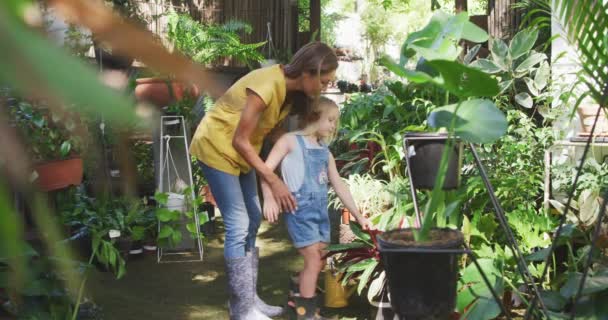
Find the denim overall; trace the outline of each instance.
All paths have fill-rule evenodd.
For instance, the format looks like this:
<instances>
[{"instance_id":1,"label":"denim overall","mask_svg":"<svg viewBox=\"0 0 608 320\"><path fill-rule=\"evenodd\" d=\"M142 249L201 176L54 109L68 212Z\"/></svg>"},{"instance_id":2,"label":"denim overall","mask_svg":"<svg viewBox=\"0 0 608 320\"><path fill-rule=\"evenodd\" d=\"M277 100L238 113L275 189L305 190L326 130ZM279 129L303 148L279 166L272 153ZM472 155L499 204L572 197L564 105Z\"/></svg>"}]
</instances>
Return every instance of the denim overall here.
<instances>
[{"instance_id":1,"label":"denim overall","mask_svg":"<svg viewBox=\"0 0 608 320\"><path fill-rule=\"evenodd\" d=\"M295 135L302 152L304 165L304 179L302 184L298 191L294 194L296 198L298 208L294 214L287 213L285 217L289 234L296 248L302 248L318 242L330 243L330 225L327 208L328 206L328 156L329 152L327 146L322 145L322 148L307 148L303 136Z\"/></svg>"}]
</instances>

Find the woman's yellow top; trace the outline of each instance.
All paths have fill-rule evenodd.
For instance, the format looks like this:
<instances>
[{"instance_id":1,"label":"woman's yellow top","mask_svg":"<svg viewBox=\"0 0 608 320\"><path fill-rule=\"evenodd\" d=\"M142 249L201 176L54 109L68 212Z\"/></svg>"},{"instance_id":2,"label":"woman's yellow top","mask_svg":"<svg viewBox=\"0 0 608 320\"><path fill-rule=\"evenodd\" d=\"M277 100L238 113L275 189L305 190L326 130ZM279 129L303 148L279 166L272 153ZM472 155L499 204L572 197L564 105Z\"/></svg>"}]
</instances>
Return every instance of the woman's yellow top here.
<instances>
[{"instance_id":1,"label":"woman's yellow top","mask_svg":"<svg viewBox=\"0 0 608 320\"><path fill-rule=\"evenodd\" d=\"M246 75L229 88L225 94L219 99L199 124L192 140L190 151L196 158L208 166L233 175L250 172L251 167L232 146L232 141L243 110L245 106L247 97L246 90L248 89L256 93L265 103L266 107L261 116L257 127L250 138L250 142L259 154L264 137L289 113L290 105L284 105L286 97L286 86L285 77L280 65L274 65L269 67L255 70Z\"/></svg>"}]
</instances>

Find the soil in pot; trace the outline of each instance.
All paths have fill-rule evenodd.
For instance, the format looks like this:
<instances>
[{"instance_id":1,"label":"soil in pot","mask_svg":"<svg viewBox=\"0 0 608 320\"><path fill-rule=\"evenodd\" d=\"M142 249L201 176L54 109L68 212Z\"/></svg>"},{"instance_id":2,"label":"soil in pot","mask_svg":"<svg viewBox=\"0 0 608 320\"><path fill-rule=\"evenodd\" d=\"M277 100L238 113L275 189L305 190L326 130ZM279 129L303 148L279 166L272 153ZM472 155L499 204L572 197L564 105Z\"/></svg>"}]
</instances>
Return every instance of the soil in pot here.
<instances>
[{"instance_id":1,"label":"soil in pot","mask_svg":"<svg viewBox=\"0 0 608 320\"><path fill-rule=\"evenodd\" d=\"M447 138L447 134L425 133L408 133L404 136L408 139L409 148L408 146L407 154L411 168L412 179L414 186L418 189L425 189L429 190L433 189L435 181L440 164L442 155L445 149ZM448 163L443 189L445 190L454 189L459 186L460 178L460 143L456 143L452 148Z\"/></svg>"},{"instance_id":2,"label":"soil in pot","mask_svg":"<svg viewBox=\"0 0 608 320\"><path fill-rule=\"evenodd\" d=\"M392 307L401 319L426 320L440 320L448 319L454 310L455 305L458 274L459 253L446 253L435 251L439 249L460 249L463 242L463 236L460 231L448 229L432 229L430 235L430 241L421 243L415 241L411 229L400 229L387 232L378 236L379 248L383 265L387 275Z\"/></svg>"}]
</instances>

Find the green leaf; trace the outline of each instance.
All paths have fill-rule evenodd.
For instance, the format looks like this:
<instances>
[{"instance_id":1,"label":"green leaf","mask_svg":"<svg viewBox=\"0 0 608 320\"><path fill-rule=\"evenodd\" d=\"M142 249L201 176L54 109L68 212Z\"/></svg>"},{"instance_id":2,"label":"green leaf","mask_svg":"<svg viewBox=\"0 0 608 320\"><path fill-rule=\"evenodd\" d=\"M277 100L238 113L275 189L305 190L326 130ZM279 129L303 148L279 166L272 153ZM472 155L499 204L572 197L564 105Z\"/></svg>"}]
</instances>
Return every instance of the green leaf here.
<instances>
[{"instance_id":1,"label":"green leaf","mask_svg":"<svg viewBox=\"0 0 608 320\"><path fill-rule=\"evenodd\" d=\"M542 300L549 310L558 311L562 311L565 306L567 302L567 301L559 292L553 291L544 291L544 290L540 292L541 294Z\"/></svg>"},{"instance_id":2,"label":"green leaf","mask_svg":"<svg viewBox=\"0 0 608 320\"><path fill-rule=\"evenodd\" d=\"M489 143L498 139L506 133L507 127L507 121L505 115L496 107L492 101L481 99L468 100L463 102L458 111L454 131L459 137L466 141L474 143ZM428 122L431 127L436 128L444 127L449 129L457 104L437 108L429 115Z\"/></svg>"},{"instance_id":3,"label":"green leaf","mask_svg":"<svg viewBox=\"0 0 608 320\"><path fill-rule=\"evenodd\" d=\"M532 95L537 96L539 95L539 91L536 86L534 82L531 78L527 77L524 77L523 79L526 84L528 88L528 89Z\"/></svg>"},{"instance_id":4,"label":"green leaf","mask_svg":"<svg viewBox=\"0 0 608 320\"><path fill-rule=\"evenodd\" d=\"M511 41L509 49L511 57L514 60L520 57L530 51L533 47L538 37L539 31L536 29L533 30L527 29L519 32L515 35Z\"/></svg>"},{"instance_id":5,"label":"green leaf","mask_svg":"<svg viewBox=\"0 0 608 320\"><path fill-rule=\"evenodd\" d=\"M345 251L347 250L367 247L369 246L365 243L359 242L351 242L353 243L337 244L331 244L325 248L326 251L331 252Z\"/></svg>"},{"instance_id":6,"label":"green leaf","mask_svg":"<svg viewBox=\"0 0 608 320\"><path fill-rule=\"evenodd\" d=\"M548 247L549 248L544 248L533 253L525 257L525 258L527 261L531 261L538 262L545 261L548 254L549 254L550 248Z\"/></svg>"},{"instance_id":7,"label":"green leaf","mask_svg":"<svg viewBox=\"0 0 608 320\"><path fill-rule=\"evenodd\" d=\"M495 319L501 312L500 306L496 302L492 296L492 298L484 297L479 297L469 308L466 313L462 317L462 319L473 320L486 320Z\"/></svg>"},{"instance_id":8,"label":"green leaf","mask_svg":"<svg viewBox=\"0 0 608 320\"><path fill-rule=\"evenodd\" d=\"M369 265L363 272L359 280L359 284L357 288L357 293L360 295L363 290L368 283L369 279L373 273L375 269L378 264L378 260L372 259L372 261Z\"/></svg>"},{"instance_id":9,"label":"green leaf","mask_svg":"<svg viewBox=\"0 0 608 320\"><path fill-rule=\"evenodd\" d=\"M490 290L485 283L480 273L475 264L469 264L463 271L459 286L457 298L457 309L462 313L464 310L478 299L483 299L478 308L485 309L489 307L484 304L489 301L493 301L493 297ZM499 296L503 294L503 285L501 272L495 267L493 259L478 259L479 265Z\"/></svg>"},{"instance_id":10,"label":"green leaf","mask_svg":"<svg viewBox=\"0 0 608 320\"><path fill-rule=\"evenodd\" d=\"M512 85L513 81L512 79L504 81L503 81L499 83L500 93L501 94L503 93Z\"/></svg>"},{"instance_id":11,"label":"green leaf","mask_svg":"<svg viewBox=\"0 0 608 320\"><path fill-rule=\"evenodd\" d=\"M534 80L535 85L538 90L543 90L546 86L548 82L550 75L550 68L549 64L545 61L543 61L538 69L537 69Z\"/></svg>"},{"instance_id":12,"label":"green leaf","mask_svg":"<svg viewBox=\"0 0 608 320\"><path fill-rule=\"evenodd\" d=\"M514 97L516 102L523 107L527 108L529 109L533 107L533 101L531 97L528 93L524 92L520 93L519 93Z\"/></svg>"},{"instance_id":13,"label":"green leaf","mask_svg":"<svg viewBox=\"0 0 608 320\"><path fill-rule=\"evenodd\" d=\"M60 151L61 157L65 157L68 156L71 150L71 144L69 141L65 141L61 144Z\"/></svg>"},{"instance_id":14,"label":"green leaf","mask_svg":"<svg viewBox=\"0 0 608 320\"><path fill-rule=\"evenodd\" d=\"M4 0L3 6L8 9L8 11L12 14L21 18L23 18L24 15L27 8L32 4L32 0Z\"/></svg>"},{"instance_id":15,"label":"green leaf","mask_svg":"<svg viewBox=\"0 0 608 320\"><path fill-rule=\"evenodd\" d=\"M133 226L131 233L132 239L136 241L141 240L143 239L145 234L146 228L145 228L142 226L135 226L134 228Z\"/></svg>"},{"instance_id":16,"label":"green leaf","mask_svg":"<svg viewBox=\"0 0 608 320\"><path fill-rule=\"evenodd\" d=\"M158 208L156 211L156 215L159 221L160 220L162 222L167 222L173 220L174 215L172 211L166 208Z\"/></svg>"},{"instance_id":17,"label":"green leaf","mask_svg":"<svg viewBox=\"0 0 608 320\"><path fill-rule=\"evenodd\" d=\"M547 56L542 53L534 52L529 56L515 68L515 72L519 74L526 74L531 71L530 69L534 66L543 61L547 59Z\"/></svg>"},{"instance_id":18,"label":"green leaf","mask_svg":"<svg viewBox=\"0 0 608 320\"><path fill-rule=\"evenodd\" d=\"M489 36L487 32L476 25L469 20L469 21L464 22L461 38L475 43L480 43L488 41Z\"/></svg>"},{"instance_id":19,"label":"green leaf","mask_svg":"<svg viewBox=\"0 0 608 320\"><path fill-rule=\"evenodd\" d=\"M45 126L46 122L45 118L41 115L39 114L37 114L32 117L32 122L37 126L35 127L41 128Z\"/></svg>"},{"instance_id":20,"label":"green leaf","mask_svg":"<svg viewBox=\"0 0 608 320\"><path fill-rule=\"evenodd\" d=\"M173 228L167 225L163 225L158 235L158 239L162 239L167 238L173 234L174 232Z\"/></svg>"},{"instance_id":21,"label":"green leaf","mask_svg":"<svg viewBox=\"0 0 608 320\"><path fill-rule=\"evenodd\" d=\"M478 53L480 48L481 48L481 44L478 44L468 50L464 58L463 59L463 63L467 65L469 65L473 59L474 58L476 57Z\"/></svg>"},{"instance_id":22,"label":"green leaf","mask_svg":"<svg viewBox=\"0 0 608 320\"><path fill-rule=\"evenodd\" d=\"M435 13L427 25L421 30L411 33L405 41L401 51L401 63L404 64L409 57L413 56L412 51L414 51L427 60L439 59L454 60L460 52L460 47L456 44L461 38L465 23L468 21L468 16L465 12L452 16L440 11ZM474 37L479 35L473 34L476 30L470 30L469 36Z\"/></svg>"},{"instance_id":23,"label":"green leaf","mask_svg":"<svg viewBox=\"0 0 608 320\"><path fill-rule=\"evenodd\" d=\"M493 74L503 71L506 71L492 61L488 59L478 59L476 60L470 64L471 67L476 68L486 73Z\"/></svg>"},{"instance_id":24,"label":"green leaf","mask_svg":"<svg viewBox=\"0 0 608 320\"><path fill-rule=\"evenodd\" d=\"M350 228L356 236L358 240L360 240L371 246L373 246L371 239L371 236L367 233L364 232L358 224L351 223L350 225L349 223Z\"/></svg>"},{"instance_id":25,"label":"green leaf","mask_svg":"<svg viewBox=\"0 0 608 320\"><path fill-rule=\"evenodd\" d=\"M174 232L173 233L171 236L171 243L174 245L178 245L182 240L182 233L178 231Z\"/></svg>"},{"instance_id":26,"label":"green leaf","mask_svg":"<svg viewBox=\"0 0 608 320\"><path fill-rule=\"evenodd\" d=\"M197 226L196 224L192 222L193 223L188 223L186 224L186 228L190 233L195 234L196 234L197 230Z\"/></svg>"},{"instance_id":27,"label":"green leaf","mask_svg":"<svg viewBox=\"0 0 608 320\"><path fill-rule=\"evenodd\" d=\"M582 291L582 295L588 295L608 289L608 276L598 276L592 277L588 275L586 279L584 287ZM568 279L564 285L560 290L561 295L566 298L571 298L575 296L578 290L580 283L582 279L582 273L578 272L573 272L568 275Z\"/></svg>"},{"instance_id":28,"label":"green leaf","mask_svg":"<svg viewBox=\"0 0 608 320\"><path fill-rule=\"evenodd\" d=\"M427 63L441 74L444 82L443 87L452 93L462 98L471 97L493 97L499 93L499 89L497 81L487 74L474 68L468 67L457 62L444 60L434 60Z\"/></svg>"},{"instance_id":29,"label":"green leaf","mask_svg":"<svg viewBox=\"0 0 608 320\"><path fill-rule=\"evenodd\" d=\"M500 39L496 38L491 41L492 46L491 47L492 60L504 70L510 70L509 64L510 66L508 54L509 54L509 49L505 42Z\"/></svg>"},{"instance_id":30,"label":"green leaf","mask_svg":"<svg viewBox=\"0 0 608 320\"><path fill-rule=\"evenodd\" d=\"M400 65L396 64L389 56L384 56L378 60L379 64L385 67L396 75L400 77L405 78L414 83L425 83L433 80L433 78L424 72L414 71L409 70Z\"/></svg>"},{"instance_id":31,"label":"green leaf","mask_svg":"<svg viewBox=\"0 0 608 320\"><path fill-rule=\"evenodd\" d=\"M162 205L166 205L168 200L168 196L170 196L166 193L156 192L154 196L154 198L158 204Z\"/></svg>"}]
</instances>

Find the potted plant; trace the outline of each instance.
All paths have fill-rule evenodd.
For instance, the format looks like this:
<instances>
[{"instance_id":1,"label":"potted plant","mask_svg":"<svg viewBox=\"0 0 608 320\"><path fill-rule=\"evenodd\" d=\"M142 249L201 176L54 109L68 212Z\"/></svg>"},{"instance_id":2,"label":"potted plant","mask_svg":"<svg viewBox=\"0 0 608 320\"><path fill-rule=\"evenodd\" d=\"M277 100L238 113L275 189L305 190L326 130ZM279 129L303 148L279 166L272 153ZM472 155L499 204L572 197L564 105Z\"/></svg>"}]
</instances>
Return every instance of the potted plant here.
<instances>
[{"instance_id":1,"label":"potted plant","mask_svg":"<svg viewBox=\"0 0 608 320\"><path fill-rule=\"evenodd\" d=\"M447 134L446 147L442 152L432 192L424 209L424 218L420 227L392 230L378 237L379 249L387 279L393 309L402 317L414 319L448 319L455 307L458 272L458 253L462 246L463 238L461 231L439 227L437 221L455 212L459 202L446 203L443 189L451 151L455 143L456 136L467 142L486 143L498 139L506 132L506 116L489 100L478 97L492 97L499 93L498 81L485 73L455 61L460 53L459 41L463 39L475 42L485 42L488 38L488 34L471 23L466 13L451 16L438 12L425 28L408 36L402 48L402 59L398 64L385 57L381 63L394 73L415 83L428 83L438 86L458 98L458 103L436 108L430 113L428 120L429 126L436 129L445 128ZM425 265L420 269L403 272L403 261L409 261L409 265ZM408 59L419 57L416 70L406 69ZM434 300L441 295L441 301ZM517 51L522 48L510 48Z\"/></svg>"},{"instance_id":2,"label":"potted plant","mask_svg":"<svg viewBox=\"0 0 608 320\"><path fill-rule=\"evenodd\" d=\"M159 231L157 237L157 241L160 246L166 248L172 248L177 246L182 242L183 236L181 229L184 224L187 231L193 239L197 239L197 233L200 234L200 227L208 220L206 215L199 216L199 224L197 225L195 220L194 213L201 205L203 201L200 197L193 198L189 195L191 192L191 187L187 187L182 193L180 198L175 198L175 194L156 192L155 197L158 208L154 211L160 225Z\"/></svg>"},{"instance_id":3,"label":"potted plant","mask_svg":"<svg viewBox=\"0 0 608 320\"><path fill-rule=\"evenodd\" d=\"M14 124L18 129L23 139L29 141L29 151L34 160L33 177L40 189L44 191L50 191L64 188L73 185L78 185L82 182L83 174L83 160L78 154L84 146L86 140L85 133L79 119L66 112L62 113L48 109L42 105L37 105L21 100L16 100L9 109Z\"/></svg>"},{"instance_id":4,"label":"potted plant","mask_svg":"<svg viewBox=\"0 0 608 320\"><path fill-rule=\"evenodd\" d=\"M376 313L375 319L393 319L394 314L387 303L387 289L386 274L380 260L380 253L378 249L377 236L382 232L377 230L371 231L363 231L359 225L353 223L349 225L352 231L355 236L355 240L347 244L332 244L327 247L328 252L327 257L331 257L336 266L336 271L334 276L341 279L341 286L348 287L350 282L358 283L356 286L356 291L360 296L367 287L367 298L371 305L375 307Z\"/></svg>"},{"instance_id":5,"label":"potted plant","mask_svg":"<svg viewBox=\"0 0 608 320\"><path fill-rule=\"evenodd\" d=\"M448 137L447 133L437 133L409 132L404 135L404 141L405 155L408 159L409 167L413 185L418 189L424 189L431 190L433 189L442 155L446 147ZM462 161L462 143L457 143L451 146L448 166L445 181L443 187L444 190L454 189L458 187L460 183L460 176Z\"/></svg>"},{"instance_id":6,"label":"potted plant","mask_svg":"<svg viewBox=\"0 0 608 320\"><path fill-rule=\"evenodd\" d=\"M253 69L253 64L263 60L263 56L256 50L265 43L247 44L241 44L239 32L251 33L252 29L248 24L237 21L230 21L222 25L203 25L188 15L173 12L169 14L168 31L168 38L174 50L178 50L195 61L212 69L219 65L225 65L224 59L234 59L243 63ZM135 96L140 100L150 102L158 106L165 106L189 96L195 99L200 95L200 90L195 85L182 83L171 79L153 77L137 79L137 85L135 89Z\"/></svg>"},{"instance_id":7,"label":"potted plant","mask_svg":"<svg viewBox=\"0 0 608 320\"><path fill-rule=\"evenodd\" d=\"M387 210L393 205L394 197L389 190L386 182L378 179L373 178L370 174L351 174L345 181L359 210L369 218L373 220ZM349 225L351 219L350 214L346 208L344 208L332 189L329 195L330 197L329 206L337 210L341 211L342 217L339 229L340 234L339 243L350 243L356 238Z\"/></svg>"}]
</instances>

